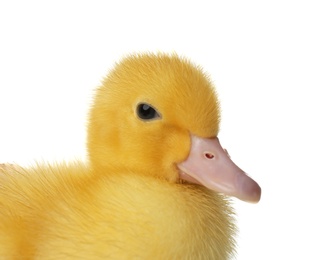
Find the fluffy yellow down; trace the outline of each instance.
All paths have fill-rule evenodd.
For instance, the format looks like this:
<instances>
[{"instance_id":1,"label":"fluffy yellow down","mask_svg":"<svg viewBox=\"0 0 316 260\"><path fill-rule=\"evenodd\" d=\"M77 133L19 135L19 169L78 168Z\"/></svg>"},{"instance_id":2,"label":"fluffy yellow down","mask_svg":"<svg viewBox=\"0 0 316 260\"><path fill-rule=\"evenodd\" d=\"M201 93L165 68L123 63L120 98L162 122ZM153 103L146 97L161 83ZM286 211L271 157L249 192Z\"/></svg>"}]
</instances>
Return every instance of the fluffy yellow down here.
<instances>
[{"instance_id":1,"label":"fluffy yellow down","mask_svg":"<svg viewBox=\"0 0 316 260\"><path fill-rule=\"evenodd\" d=\"M87 147L89 156L87 164L78 162L66 164L42 165L27 169L23 169L17 166L0 166L0 259L227 259L234 254L234 227L231 208L225 197L198 185L179 182L176 164L187 157L190 147L190 134L205 137L215 137L219 129L219 109L216 93L210 81L200 68L193 65L188 61L175 55L157 54L131 55L116 65L96 91L94 102L89 115ZM137 105L142 102L152 105L159 113L160 119L146 121L139 118L136 112Z\"/></svg>"}]
</instances>

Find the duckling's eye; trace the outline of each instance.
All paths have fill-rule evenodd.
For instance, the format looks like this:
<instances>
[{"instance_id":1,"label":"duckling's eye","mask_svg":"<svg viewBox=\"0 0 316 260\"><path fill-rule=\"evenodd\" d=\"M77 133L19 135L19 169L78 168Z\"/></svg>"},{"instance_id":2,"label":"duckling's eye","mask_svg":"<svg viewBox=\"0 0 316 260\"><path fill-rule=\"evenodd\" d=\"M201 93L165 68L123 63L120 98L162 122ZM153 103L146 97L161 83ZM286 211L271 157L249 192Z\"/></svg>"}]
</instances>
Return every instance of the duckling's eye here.
<instances>
[{"instance_id":1,"label":"duckling's eye","mask_svg":"<svg viewBox=\"0 0 316 260\"><path fill-rule=\"evenodd\" d=\"M140 119L146 120L150 120L158 118L160 118L160 116L156 110L151 106L145 103L139 103L137 107L137 114Z\"/></svg>"}]
</instances>

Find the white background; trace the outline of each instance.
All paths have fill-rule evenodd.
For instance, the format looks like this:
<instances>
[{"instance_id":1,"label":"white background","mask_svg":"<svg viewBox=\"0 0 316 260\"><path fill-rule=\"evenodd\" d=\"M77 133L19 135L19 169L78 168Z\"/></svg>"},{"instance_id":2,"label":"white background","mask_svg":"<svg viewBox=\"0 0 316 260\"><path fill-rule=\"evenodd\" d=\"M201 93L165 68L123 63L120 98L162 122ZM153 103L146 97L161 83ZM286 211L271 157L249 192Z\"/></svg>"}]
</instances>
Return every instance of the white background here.
<instances>
[{"instance_id":1,"label":"white background","mask_svg":"<svg viewBox=\"0 0 316 260\"><path fill-rule=\"evenodd\" d=\"M262 199L259 204L253 205L235 200L239 229L237 259L316 259L315 248L316 244L315 181L316 168L315 135L316 39L316 10L312 2L302 1L159 1L22 1L0 1L0 162L15 162L27 166L35 161L59 161L85 157L85 133L86 115L94 89L116 60L127 53L141 51L175 51L203 67L211 76L218 90L222 106L221 142L229 151L235 162L252 176L262 187Z\"/></svg>"}]
</instances>

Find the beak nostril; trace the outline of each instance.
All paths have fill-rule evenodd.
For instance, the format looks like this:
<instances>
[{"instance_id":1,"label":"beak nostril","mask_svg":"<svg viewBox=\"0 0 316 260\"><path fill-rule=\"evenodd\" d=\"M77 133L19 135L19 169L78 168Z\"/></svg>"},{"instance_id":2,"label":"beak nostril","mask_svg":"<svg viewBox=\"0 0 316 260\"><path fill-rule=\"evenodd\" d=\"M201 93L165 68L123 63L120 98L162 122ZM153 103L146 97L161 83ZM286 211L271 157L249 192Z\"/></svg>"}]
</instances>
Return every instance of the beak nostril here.
<instances>
[{"instance_id":1,"label":"beak nostril","mask_svg":"<svg viewBox=\"0 0 316 260\"><path fill-rule=\"evenodd\" d=\"M204 154L207 159L213 159L214 157L214 155L210 153L206 152Z\"/></svg>"}]
</instances>

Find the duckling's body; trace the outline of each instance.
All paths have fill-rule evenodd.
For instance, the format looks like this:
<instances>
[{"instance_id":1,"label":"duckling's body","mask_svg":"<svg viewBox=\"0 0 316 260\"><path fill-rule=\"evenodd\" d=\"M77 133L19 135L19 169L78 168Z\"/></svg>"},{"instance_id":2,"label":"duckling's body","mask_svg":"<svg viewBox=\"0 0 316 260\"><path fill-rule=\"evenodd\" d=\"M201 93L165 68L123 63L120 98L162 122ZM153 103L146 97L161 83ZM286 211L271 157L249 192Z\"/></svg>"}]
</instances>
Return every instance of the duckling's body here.
<instances>
[{"instance_id":1,"label":"duckling's body","mask_svg":"<svg viewBox=\"0 0 316 260\"><path fill-rule=\"evenodd\" d=\"M97 91L89 116L87 145L88 155L87 163L62 164L51 166L40 165L26 169L10 165L0 165L0 258L11 259L227 259L234 253L234 227L232 210L224 194L235 196L241 199L255 202L260 199L260 187L231 161L216 137L219 129L219 108L216 93L207 76L198 67L175 55L145 54L127 57L112 70Z\"/></svg>"},{"instance_id":2,"label":"duckling's body","mask_svg":"<svg viewBox=\"0 0 316 260\"><path fill-rule=\"evenodd\" d=\"M130 172L112 176L108 178L102 174L92 178L88 168L84 165L76 164L72 166L39 167L33 170L13 169L2 176L0 188L0 207L7 210L0 212L0 256L6 256L7 259L84 259L226 259L233 253L234 245L233 241L234 227L232 220L232 211L226 200L222 196L199 185L187 184L172 184L165 180L161 180L148 176L141 176Z\"/></svg>"}]
</instances>

